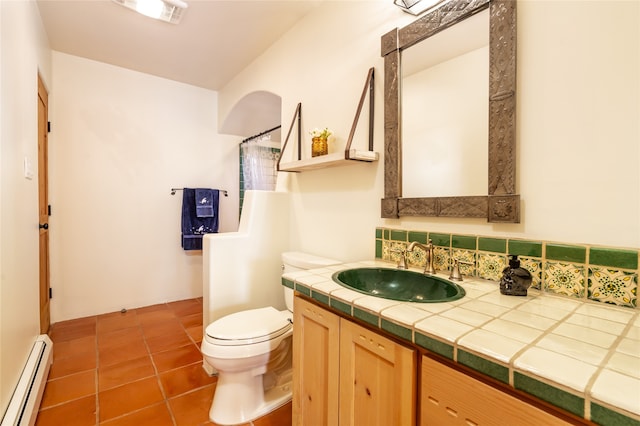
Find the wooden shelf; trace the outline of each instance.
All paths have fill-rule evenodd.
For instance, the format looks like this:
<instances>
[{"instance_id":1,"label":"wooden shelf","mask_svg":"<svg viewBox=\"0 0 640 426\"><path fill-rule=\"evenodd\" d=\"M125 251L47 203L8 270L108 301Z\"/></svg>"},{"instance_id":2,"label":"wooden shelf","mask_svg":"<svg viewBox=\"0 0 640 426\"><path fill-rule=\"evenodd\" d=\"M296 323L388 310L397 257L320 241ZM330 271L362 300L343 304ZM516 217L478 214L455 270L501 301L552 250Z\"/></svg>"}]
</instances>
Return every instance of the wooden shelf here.
<instances>
[{"instance_id":1,"label":"wooden shelf","mask_svg":"<svg viewBox=\"0 0 640 426\"><path fill-rule=\"evenodd\" d=\"M373 128L374 106L374 68L372 67L368 72L365 84L357 109L349 136L346 142L346 146L344 151L306 159L301 159L301 103L298 103L290 126L281 151L283 155L289 141L290 136L295 124L297 123L297 152L298 160L286 163L281 163L282 155L278 160L277 167L277 171L294 172L299 172L323 168L334 167L351 164L355 161L366 162L371 162L378 161L379 154L373 150ZM367 93L369 93L368 145L368 150L359 150L351 148L355 132Z\"/></svg>"},{"instance_id":2,"label":"wooden shelf","mask_svg":"<svg viewBox=\"0 0 640 426\"><path fill-rule=\"evenodd\" d=\"M355 161L366 162L373 162L378 161L379 156L378 152L350 149L347 156L344 152L339 152L321 156L285 163L281 163L279 166L279 171L292 172L299 172L332 167L336 167L351 164Z\"/></svg>"}]
</instances>

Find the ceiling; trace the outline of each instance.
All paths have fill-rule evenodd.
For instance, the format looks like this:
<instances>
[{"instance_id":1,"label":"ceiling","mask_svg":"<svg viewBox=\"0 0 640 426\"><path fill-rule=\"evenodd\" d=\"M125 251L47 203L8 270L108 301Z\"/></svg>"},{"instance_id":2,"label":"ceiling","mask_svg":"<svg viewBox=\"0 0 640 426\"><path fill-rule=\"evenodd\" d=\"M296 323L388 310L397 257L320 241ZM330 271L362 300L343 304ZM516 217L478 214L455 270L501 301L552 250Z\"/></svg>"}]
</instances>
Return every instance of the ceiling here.
<instances>
[{"instance_id":1,"label":"ceiling","mask_svg":"<svg viewBox=\"0 0 640 426\"><path fill-rule=\"evenodd\" d=\"M134 12L109 0L37 0L42 20L52 49L58 51L213 90L219 90L300 20L303 16L319 5L322 0L187 0L189 6L184 12L180 23L176 25L152 19Z\"/></svg>"}]
</instances>

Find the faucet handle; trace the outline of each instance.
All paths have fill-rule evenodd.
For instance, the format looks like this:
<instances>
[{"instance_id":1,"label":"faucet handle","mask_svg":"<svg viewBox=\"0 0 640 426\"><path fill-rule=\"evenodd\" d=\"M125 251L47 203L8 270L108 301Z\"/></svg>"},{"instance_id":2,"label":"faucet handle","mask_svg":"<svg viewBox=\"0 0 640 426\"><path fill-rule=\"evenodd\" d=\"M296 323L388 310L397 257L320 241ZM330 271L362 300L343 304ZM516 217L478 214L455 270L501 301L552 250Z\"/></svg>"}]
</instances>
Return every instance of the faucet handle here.
<instances>
[{"instance_id":1,"label":"faucet handle","mask_svg":"<svg viewBox=\"0 0 640 426\"><path fill-rule=\"evenodd\" d=\"M408 269L407 261L406 256L406 250L404 249L393 249L395 250L391 250L391 252L400 254L400 258L398 259L397 268L402 269Z\"/></svg>"},{"instance_id":2,"label":"faucet handle","mask_svg":"<svg viewBox=\"0 0 640 426\"><path fill-rule=\"evenodd\" d=\"M460 264L468 265L472 265L475 263L460 260L454 258L453 260L454 264L453 264L449 278L450 280L463 281L463 275L460 270Z\"/></svg>"},{"instance_id":3,"label":"faucet handle","mask_svg":"<svg viewBox=\"0 0 640 426\"><path fill-rule=\"evenodd\" d=\"M461 281L463 280L462 275L460 271L459 263L460 263L458 259L453 259L454 263L452 267L451 272L449 278L451 280Z\"/></svg>"}]
</instances>

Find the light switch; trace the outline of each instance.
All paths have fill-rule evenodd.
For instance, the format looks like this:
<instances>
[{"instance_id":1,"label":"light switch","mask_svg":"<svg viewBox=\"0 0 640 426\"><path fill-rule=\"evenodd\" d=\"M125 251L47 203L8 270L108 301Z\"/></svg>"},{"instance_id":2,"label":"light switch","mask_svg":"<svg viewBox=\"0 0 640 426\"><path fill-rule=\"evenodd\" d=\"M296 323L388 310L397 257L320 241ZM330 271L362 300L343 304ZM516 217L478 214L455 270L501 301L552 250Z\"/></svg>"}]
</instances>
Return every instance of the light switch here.
<instances>
[{"instance_id":1,"label":"light switch","mask_svg":"<svg viewBox=\"0 0 640 426\"><path fill-rule=\"evenodd\" d=\"M29 180L33 179L34 174L31 161L30 161L28 157L24 157L24 177Z\"/></svg>"}]
</instances>

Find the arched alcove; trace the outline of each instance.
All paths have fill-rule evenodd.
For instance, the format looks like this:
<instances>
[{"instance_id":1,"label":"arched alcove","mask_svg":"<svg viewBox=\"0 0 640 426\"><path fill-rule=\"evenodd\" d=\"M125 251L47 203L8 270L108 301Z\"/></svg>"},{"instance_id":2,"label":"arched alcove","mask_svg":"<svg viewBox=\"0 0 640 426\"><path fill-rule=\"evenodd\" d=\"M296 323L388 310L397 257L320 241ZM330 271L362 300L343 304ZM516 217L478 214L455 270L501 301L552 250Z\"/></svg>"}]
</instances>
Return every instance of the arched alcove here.
<instances>
[{"instance_id":1,"label":"arched alcove","mask_svg":"<svg viewBox=\"0 0 640 426\"><path fill-rule=\"evenodd\" d=\"M246 95L236 103L224 120L220 128L220 133L238 135L244 137L249 137L281 125L281 97L268 91L256 91ZM272 141L277 142L281 141L281 133L278 129L277 131L272 132Z\"/></svg>"}]
</instances>

